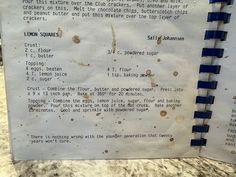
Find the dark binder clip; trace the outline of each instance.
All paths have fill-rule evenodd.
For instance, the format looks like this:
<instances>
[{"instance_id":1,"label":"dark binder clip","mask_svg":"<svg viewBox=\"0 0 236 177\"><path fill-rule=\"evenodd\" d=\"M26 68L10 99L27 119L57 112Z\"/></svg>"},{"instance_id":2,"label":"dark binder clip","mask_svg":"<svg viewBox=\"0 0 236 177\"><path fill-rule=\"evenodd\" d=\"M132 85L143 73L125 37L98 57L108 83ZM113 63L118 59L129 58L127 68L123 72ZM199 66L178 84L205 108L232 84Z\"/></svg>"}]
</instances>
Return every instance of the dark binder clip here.
<instances>
[{"instance_id":1,"label":"dark binder clip","mask_svg":"<svg viewBox=\"0 0 236 177\"><path fill-rule=\"evenodd\" d=\"M206 73L219 74L221 69L221 66L219 65L207 65L201 64L203 65L200 65L199 73Z\"/></svg>"},{"instance_id":2,"label":"dark binder clip","mask_svg":"<svg viewBox=\"0 0 236 177\"><path fill-rule=\"evenodd\" d=\"M232 5L233 4L233 0L209 0L210 3L227 3L227 5Z\"/></svg>"},{"instance_id":3,"label":"dark binder clip","mask_svg":"<svg viewBox=\"0 0 236 177\"><path fill-rule=\"evenodd\" d=\"M208 30L205 32L205 36L204 39L207 40L214 39L218 39L222 41L225 41L227 37L227 33L226 31L212 30Z\"/></svg>"},{"instance_id":4,"label":"dark binder clip","mask_svg":"<svg viewBox=\"0 0 236 177\"><path fill-rule=\"evenodd\" d=\"M216 89L217 87L218 82L216 81L198 81L198 85L197 88L200 89Z\"/></svg>"},{"instance_id":5,"label":"dark binder clip","mask_svg":"<svg viewBox=\"0 0 236 177\"><path fill-rule=\"evenodd\" d=\"M207 22L222 21L225 23L229 23L231 15L231 14L224 12L209 12L208 15Z\"/></svg>"},{"instance_id":6,"label":"dark binder clip","mask_svg":"<svg viewBox=\"0 0 236 177\"><path fill-rule=\"evenodd\" d=\"M192 128L192 133L205 133L209 132L209 125L194 125Z\"/></svg>"},{"instance_id":7,"label":"dark binder clip","mask_svg":"<svg viewBox=\"0 0 236 177\"><path fill-rule=\"evenodd\" d=\"M203 48L202 53L202 57L213 57L222 58L224 53L224 49L218 48Z\"/></svg>"},{"instance_id":8,"label":"dark binder clip","mask_svg":"<svg viewBox=\"0 0 236 177\"><path fill-rule=\"evenodd\" d=\"M191 142L191 146L206 146L207 140L207 139L202 138L200 139L192 139Z\"/></svg>"},{"instance_id":9,"label":"dark binder clip","mask_svg":"<svg viewBox=\"0 0 236 177\"><path fill-rule=\"evenodd\" d=\"M212 115L212 111L208 110L206 111L195 111L194 114L194 118L197 119L211 119Z\"/></svg>"},{"instance_id":10,"label":"dark binder clip","mask_svg":"<svg viewBox=\"0 0 236 177\"><path fill-rule=\"evenodd\" d=\"M214 101L215 97L213 96L197 96L196 99L196 104L214 104Z\"/></svg>"}]
</instances>

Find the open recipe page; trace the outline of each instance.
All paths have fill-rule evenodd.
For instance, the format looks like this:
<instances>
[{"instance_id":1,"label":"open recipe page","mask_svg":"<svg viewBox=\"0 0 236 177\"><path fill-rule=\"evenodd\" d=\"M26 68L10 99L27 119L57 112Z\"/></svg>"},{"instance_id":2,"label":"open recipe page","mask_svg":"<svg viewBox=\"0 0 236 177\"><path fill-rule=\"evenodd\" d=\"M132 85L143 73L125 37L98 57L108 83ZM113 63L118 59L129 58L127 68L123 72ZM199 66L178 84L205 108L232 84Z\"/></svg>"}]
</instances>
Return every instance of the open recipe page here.
<instances>
[{"instance_id":1,"label":"open recipe page","mask_svg":"<svg viewBox=\"0 0 236 177\"><path fill-rule=\"evenodd\" d=\"M77 0L11 0L1 2L3 50L11 145L13 159L110 159L133 158L190 157L199 156L199 148L190 147L190 142L194 137L191 127L195 124L193 113L196 109L195 101L198 91L196 87L199 76L199 70L202 49L205 45L203 38L208 25L206 20L208 12L212 11L212 5L207 1L177 0Z\"/></svg>"}]
</instances>

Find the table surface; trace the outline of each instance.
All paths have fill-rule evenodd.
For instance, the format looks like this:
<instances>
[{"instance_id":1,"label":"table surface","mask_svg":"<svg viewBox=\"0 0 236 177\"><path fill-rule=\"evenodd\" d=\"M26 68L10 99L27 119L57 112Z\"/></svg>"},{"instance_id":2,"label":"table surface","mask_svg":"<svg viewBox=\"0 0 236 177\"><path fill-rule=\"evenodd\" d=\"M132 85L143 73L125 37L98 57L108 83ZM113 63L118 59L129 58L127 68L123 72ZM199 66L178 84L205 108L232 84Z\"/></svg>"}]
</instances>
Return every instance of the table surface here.
<instances>
[{"instance_id":1,"label":"table surface","mask_svg":"<svg viewBox=\"0 0 236 177\"><path fill-rule=\"evenodd\" d=\"M174 176L187 177L236 177L236 165L226 163L203 158L179 158L175 159L135 160L80 160L44 161L18 161L12 162L9 150L8 129L5 89L4 84L4 80L3 67L0 67L0 143L0 177L101 177L152 177L176 177Z\"/></svg>"}]
</instances>

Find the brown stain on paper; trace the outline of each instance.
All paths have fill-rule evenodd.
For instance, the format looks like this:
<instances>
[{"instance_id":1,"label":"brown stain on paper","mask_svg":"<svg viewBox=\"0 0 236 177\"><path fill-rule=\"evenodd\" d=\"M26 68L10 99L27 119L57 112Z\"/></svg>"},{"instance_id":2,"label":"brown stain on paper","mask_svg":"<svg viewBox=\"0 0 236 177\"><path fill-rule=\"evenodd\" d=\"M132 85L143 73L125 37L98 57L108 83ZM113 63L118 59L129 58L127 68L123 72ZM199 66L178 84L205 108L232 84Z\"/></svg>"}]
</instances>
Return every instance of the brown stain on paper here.
<instances>
[{"instance_id":1,"label":"brown stain on paper","mask_svg":"<svg viewBox=\"0 0 236 177\"><path fill-rule=\"evenodd\" d=\"M152 81L151 83L151 87L158 87L158 84L157 83Z\"/></svg>"},{"instance_id":2,"label":"brown stain on paper","mask_svg":"<svg viewBox=\"0 0 236 177\"><path fill-rule=\"evenodd\" d=\"M177 77L179 73L176 71L174 71L173 74L173 76Z\"/></svg>"},{"instance_id":3,"label":"brown stain on paper","mask_svg":"<svg viewBox=\"0 0 236 177\"><path fill-rule=\"evenodd\" d=\"M163 110L160 112L160 114L163 118L164 117L167 115L167 111Z\"/></svg>"},{"instance_id":4,"label":"brown stain on paper","mask_svg":"<svg viewBox=\"0 0 236 177\"><path fill-rule=\"evenodd\" d=\"M158 37L157 41L157 45L160 45L162 42L162 35Z\"/></svg>"},{"instance_id":5,"label":"brown stain on paper","mask_svg":"<svg viewBox=\"0 0 236 177\"><path fill-rule=\"evenodd\" d=\"M96 113L96 117L97 116L101 115L101 113Z\"/></svg>"},{"instance_id":6,"label":"brown stain on paper","mask_svg":"<svg viewBox=\"0 0 236 177\"><path fill-rule=\"evenodd\" d=\"M75 63L82 67L90 67L91 65L90 64L86 64L82 62L78 61L74 59L72 59L71 62L74 63Z\"/></svg>"},{"instance_id":7,"label":"brown stain on paper","mask_svg":"<svg viewBox=\"0 0 236 177\"><path fill-rule=\"evenodd\" d=\"M236 151L231 151L231 154L236 155Z\"/></svg>"},{"instance_id":8,"label":"brown stain on paper","mask_svg":"<svg viewBox=\"0 0 236 177\"><path fill-rule=\"evenodd\" d=\"M112 53L114 54L116 51L116 36L115 31L113 26L111 24L112 38Z\"/></svg>"},{"instance_id":9,"label":"brown stain on paper","mask_svg":"<svg viewBox=\"0 0 236 177\"><path fill-rule=\"evenodd\" d=\"M149 69L146 70L146 75L149 77L153 76L152 71Z\"/></svg>"},{"instance_id":10,"label":"brown stain on paper","mask_svg":"<svg viewBox=\"0 0 236 177\"><path fill-rule=\"evenodd\" d=\"M81 62L78 62L79 65L83 67L89 67L91 65L89 64L85 64Z\"/></svg>"},{"instance_id":11,"label":"brown stain on paper","mask_svg":"<svg viewBox=\"0 0 236 177\"><path fill-rule=\"evenodd\" d=\"M72 40L75 44L79 44L81 41L79 36L78 35L74 35L72 38Z\"/></svg>"},{"instance_id":12,"label":"brown stain on paper","mask_svg":"<svg viewBox=\"0 0 236 177\"><path fill-rule=\"evenodd\" d=\"M146 76L150 78L151 83L151 87L158 87L158 85L152 77L155 75L151 73L153 72L149 69L147 69L146 72Z\"/></svg>"}]
</instances>

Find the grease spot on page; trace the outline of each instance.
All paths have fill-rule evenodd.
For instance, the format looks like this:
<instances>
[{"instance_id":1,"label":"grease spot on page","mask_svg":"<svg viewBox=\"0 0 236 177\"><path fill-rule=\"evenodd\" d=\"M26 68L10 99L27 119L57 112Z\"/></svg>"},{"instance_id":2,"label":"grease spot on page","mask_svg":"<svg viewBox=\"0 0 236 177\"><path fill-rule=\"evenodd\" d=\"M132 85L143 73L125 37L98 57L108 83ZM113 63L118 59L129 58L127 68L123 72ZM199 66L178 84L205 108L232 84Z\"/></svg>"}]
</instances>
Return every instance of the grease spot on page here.
<instances>
[{"instance_id":1,"label":"grease spot on page","mask_svg":"<svg viewBox=\"0 0 236 177\"><path fill-rule=\"evenodd\" d=\"M182 123L185 119L186 118L182 115L178 115L177 117L176 115L175 121L178 123Z\"/></svg>"}]
</instances>

